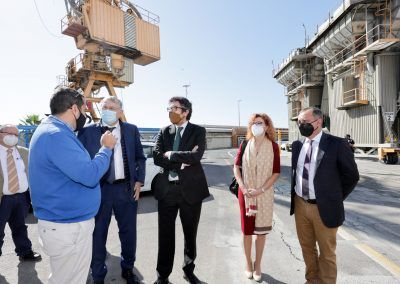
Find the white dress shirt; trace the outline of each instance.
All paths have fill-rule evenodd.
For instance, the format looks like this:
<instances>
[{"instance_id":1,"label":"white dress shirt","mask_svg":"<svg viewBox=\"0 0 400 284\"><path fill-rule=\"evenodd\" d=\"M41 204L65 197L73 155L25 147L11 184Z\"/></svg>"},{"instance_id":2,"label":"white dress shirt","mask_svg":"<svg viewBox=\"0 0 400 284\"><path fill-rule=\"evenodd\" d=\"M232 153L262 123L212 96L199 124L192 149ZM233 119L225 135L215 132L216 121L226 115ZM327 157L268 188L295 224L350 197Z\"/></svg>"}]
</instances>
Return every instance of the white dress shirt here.
<instances>
[{"instance_id":1,"label":"white dress shirt","mask_svg":"<svg viewBox=\"0 0 400 284\"><path fill-rule=\"evenodd\" d=\"M23 160L16 147L13 147L13 151L12 153L14 160L16 166L19 184L19 188L17 192L16 193L22 193L26 191L27 191L29 185L28 184L27 173L26 175L25 166ZM3 189L3 194L6 195L11 195L15 193L12 193L8 190L8 181L7 158L7 148L2 145L0 145L0 162L4 180Z\"/></svg>"},{"instance_id":2,"label":"white dress shirt","mask_svg":"<svg viewBox=\"0 0 400 284\"><path fill-rule=\"evenodd\" d=\"M185 122L185 123L180 126L176 125L175 126L176 129L174 130L176 131L175 134L178 130L178 127L183 127L181 131L180 132L180 136L183 137L183 134L188 123L188 121ZM172 177L170 174L168 178L170 182L171 181L179 180L179 176L177 175L176 177ZM168 159L170 159L171 153L171 151L168 156ZM181 168L182 170L184 167L184 165L182 165Z\"/></svg>"},{"instance_id":3,"label":"white dress shirt","mask_svg":"<svg viewBox=\"0 0 400 284\"><path fill-rule=\"evenodd\" d=\"M102 126L106 126L111 128L116 127L110 132L114 135L117 140L116 144L114 148L114 152L113 157L114 161L115 173L115 180L124 179L125 177L124 169L123 156L121 142L121 128L119 123L118 123L114 126L110 126L103 123L102 122Z\"/></svg>"},{"instance_id":4,"label":"white dress shirt","mask_svg":"<svg viewBox=\"0 0 400 284\"><path fill-rule=\"evenodd\" d=\"M310 146L310 139L306 138L299 154L296 171L296 182L295 191L298 196L302 197L302 189L303 171L306 155ZM315 172L316 160L319 149L319 145L321 137L323 132L322 131L313 139L312 148L312 154L309 169L309 199L315 199L315 192L313 180L314 180Z\"/></svg>"}]
</instances>

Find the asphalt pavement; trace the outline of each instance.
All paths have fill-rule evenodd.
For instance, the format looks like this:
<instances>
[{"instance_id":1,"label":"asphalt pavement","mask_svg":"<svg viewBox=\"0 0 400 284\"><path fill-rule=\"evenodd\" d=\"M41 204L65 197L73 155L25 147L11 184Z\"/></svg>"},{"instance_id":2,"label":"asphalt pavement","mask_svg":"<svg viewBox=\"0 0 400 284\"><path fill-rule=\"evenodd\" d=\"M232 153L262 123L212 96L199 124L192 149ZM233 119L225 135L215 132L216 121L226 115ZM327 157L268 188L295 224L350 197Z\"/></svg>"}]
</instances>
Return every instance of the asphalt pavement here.
<instances>
[{"instance_id":1,"label":"asphalt pavement","mask_svg":"<svg viewBox=\"0 0 400 284\"><path fill-rule=\"evenodd\" d=\"M400 283L400 194L400 165L384 165L373 159L361 158L356 159L361 175L360 183L345 203L346 213L346 222L339 230L337 251L338 269L338 283ZM216 284L235 283L256 283L244 277L244 258L242 246L242 238L237 200L228 190L227 186L231 180L234 149L207 151L203 160L204 167L212 196L203 202L202 213L198 233L198 253L195 272L204 283ZM281 157L282 173L275 187L275 200L273 229L267 239L262 267L262 283L304 283L304 263L294 227L294 219L289 213L290 153L283 151ZM37 263L20 263L15 253L10 231L7 225L3 254L0 258L0 283L45 283L49 273L49 259L41 250L38 243L37 221L31 213L27 218L28 231L34 249L42 254L43 260ZM138 228L137 259L135 265L135 271L143 283L153 283L156 278L157 240L157 202L149 193L140 198L138 213ZM106 283L125 283L120 276L119 258L120 246L116 222L113 218L109 230L107 246L108 255L107 262L109 272L106 278ZM183 280L181 266L183 262L183 235L179 218L177 218L176 231L176 249L174 269L169 279L173 284L188 283ZM87 283L92 283L89 274Z\"/></svg>"}]
</instances>

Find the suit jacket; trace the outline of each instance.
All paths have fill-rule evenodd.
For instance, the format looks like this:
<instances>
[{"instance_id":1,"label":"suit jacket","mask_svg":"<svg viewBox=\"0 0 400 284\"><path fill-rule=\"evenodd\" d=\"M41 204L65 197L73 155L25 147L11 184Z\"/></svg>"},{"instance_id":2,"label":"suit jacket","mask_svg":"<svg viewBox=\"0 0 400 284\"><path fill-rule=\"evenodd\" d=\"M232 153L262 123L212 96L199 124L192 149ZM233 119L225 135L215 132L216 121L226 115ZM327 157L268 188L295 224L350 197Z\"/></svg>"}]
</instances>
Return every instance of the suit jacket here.
<instances>
[{"instance_id":1,"label":"suit jacket","mask_svg":"<svg viewBox=\"0 0 400 284\"><path fill-rule=\"evenodd\" d=\"M344 207L343 202L355 187L359 179L359 173L354 159L354 155L351 150L346 140L323 132L319 145L319 149L317 154L315 174L313 182L314 186L317 205L320 216L323 222L327 227L332 228L340 226L345 219ZM295 141L292 145L292 169L291 192L291 207L290 214L294 214L294 203L296 179L296 171L298 159L304 140L302 141Z\"/></svg>"},{"instance_id":2,"label":"suit jacket","mask_svg":"<svg viewBox=\"0 0 400 284\"><path fill-rule=\"evenodd\" d=\"M145 176L146 157L144 156L143 149L140 139L140 135L138 129L135 125L124 122L120 122L121 135L125 140L126 150L128 159L130 175L130 180L132 187L137 181L144 184ZM101 147L100 140L102 133L102 129L101 124L97 123L88 126L82 129L78 134L78 138L82 143L89 153L92 159L94 158L98 151Z\"/></svg>"},{"instance_id":3,"label":"suit jacket","mask_svg":"<svg viewBox=\"0 0 400 284\"><path fill-rule=\"evenodd\" d=\"M29 152L27 148L20 146L16 146L17 149L23 161L24 162L26 175L28 176L28 156ZM3 187L4 181L3 172L0 167L0 203L3 195Z\"/></svg>"},{"instance_id":4,"label":"suit jacket","mask_svg":"<svg viewBox=\"0 0 400 284\"><path fill-rule=\"evenodd\" d=\"M165 152L172 151L176 129L174 125L168 126L160 130L157 139L154 152L154 164L162 168L160 172L152 181L152 189L156 199L161 200L166 196L169 188L168 176L171 169L177 172L181 186L183 198L190 204L194 204L200 202L205 198L209 196L209 191L205 175L201 164L201 160L205 150L206 140L206 132L205 128L189 122L184 130L179 147L179 151L173 151L169 159L163 156ZM188 164L191 166L186 166L183 170L181 169L182 163ZM192 151L195 146L199 146L196 151Z\"/></svg>"}]
</instances>

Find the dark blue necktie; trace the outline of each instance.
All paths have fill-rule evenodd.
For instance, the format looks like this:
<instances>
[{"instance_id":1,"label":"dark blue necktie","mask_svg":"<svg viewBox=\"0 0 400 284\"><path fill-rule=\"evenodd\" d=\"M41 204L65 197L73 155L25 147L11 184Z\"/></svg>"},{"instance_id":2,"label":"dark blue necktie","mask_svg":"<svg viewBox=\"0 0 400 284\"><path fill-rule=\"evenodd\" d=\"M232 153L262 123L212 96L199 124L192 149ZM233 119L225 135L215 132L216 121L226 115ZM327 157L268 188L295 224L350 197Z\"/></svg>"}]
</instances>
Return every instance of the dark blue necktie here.
<instances>
[{"instance_id":1,"label":"dark blue necktie","mask_svg":"<svg viewBox=\"0 0 400 284\"><path fill-rule=\"evenodd\" d=\"M177 151L179 150L179 146L181 139L181 134L180 134L183 129L183 127L178 127L177 131L176 132L174 141L173 146L173 151ZM175 171L170 171L170 176L174 178L177 176L177 172Z\"/></svg>"},{"instance_id":2,"label":"dark blue necktie","mask_svg":"<svg viewBox=\"0 0 400 284\"><path fill-rule=\"evenodd\" d=\"M302 197L305 199L309 199L309 173L311 160L312 154L312 146L313 140L310 140L309 143L310 144L307 152L306 155L304 163L302 178Z\"/></svg>"}]
</instances>

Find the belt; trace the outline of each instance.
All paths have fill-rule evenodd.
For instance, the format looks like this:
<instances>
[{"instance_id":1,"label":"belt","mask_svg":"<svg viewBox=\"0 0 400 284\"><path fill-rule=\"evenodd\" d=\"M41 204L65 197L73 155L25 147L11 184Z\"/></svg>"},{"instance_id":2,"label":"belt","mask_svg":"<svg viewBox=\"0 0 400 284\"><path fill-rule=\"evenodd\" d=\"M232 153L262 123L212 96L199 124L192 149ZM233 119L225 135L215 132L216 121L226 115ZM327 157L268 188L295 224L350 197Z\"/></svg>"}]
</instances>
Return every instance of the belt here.
<instances>
[{"instance_id":1,"label":"belt","mask_svg":"<svg viewBox=\"0 0 400 284\"><path fill-rule=\"evenodd\" d=\"M117 179L119 180L115 180L111 183L109 184L118 184L125 183L128 181L125 179Z\"/></svg>"},{"instance_id":2,"label":"belt","mask_svg":"<svg viewBox=\"0 0 400 284\"><path fill-rule=\"evenodd\" d=\"M297 198L298 197L305 202L311 204L317 204L316 199L305 199L296 194Z\"/></svg>"},{"instance_id":3,"label":"belt","mask_svg":"<svg viewBox=\"0 0 400 284\"><path fill-rule=\"evenodd\" d=\"M306 199L302 198L302 201L303 199L306 203L313 204L317 204L316 199Z\"/></svg>"},{"instance_id":4,"label":"belt","mask_svg":"<svg viewBox=\"0 0 400 284\"><path fill-rule=\"evenodd\" d=\"M177 186L181 184L179 180L172 180L174 181L169 181L169 184L172 185L176 185Z\"/></svg>"}]
</instances>

